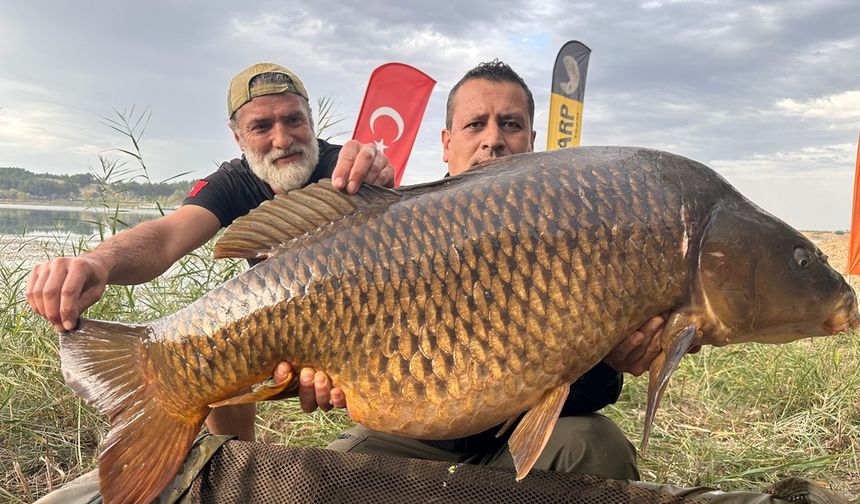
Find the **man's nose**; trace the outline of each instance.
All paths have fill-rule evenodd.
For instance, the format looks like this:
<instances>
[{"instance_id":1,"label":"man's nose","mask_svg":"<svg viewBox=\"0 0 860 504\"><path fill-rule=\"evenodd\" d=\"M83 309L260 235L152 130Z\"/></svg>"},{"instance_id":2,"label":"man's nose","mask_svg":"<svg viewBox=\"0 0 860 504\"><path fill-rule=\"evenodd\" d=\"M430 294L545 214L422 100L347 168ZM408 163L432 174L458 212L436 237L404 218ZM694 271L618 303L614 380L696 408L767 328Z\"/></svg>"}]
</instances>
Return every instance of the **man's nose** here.
<instances>
[{"instance_id":1,"label":"man's nose","mask_svg":"<svg viewBox=\"0 0 860 504\"><path fill-rule=\"evenodd\" d=\"M279 123L276 123L271 130L272 138L272 145L274 148L285 149L289 148L293 142L293 139L287 128Z\"/></svg>"},{"instance_id":2,"label":"man's nose","mask_svg":"<svg viewBox=\"0 0 860 504\"><path fill-rule=\"evenodd\" d=\"M490 123L485 129L482 139L482 148L496 151L504 149L505 145L504 139L501 128L498 125Z\"/></svg>"}]
</instances>

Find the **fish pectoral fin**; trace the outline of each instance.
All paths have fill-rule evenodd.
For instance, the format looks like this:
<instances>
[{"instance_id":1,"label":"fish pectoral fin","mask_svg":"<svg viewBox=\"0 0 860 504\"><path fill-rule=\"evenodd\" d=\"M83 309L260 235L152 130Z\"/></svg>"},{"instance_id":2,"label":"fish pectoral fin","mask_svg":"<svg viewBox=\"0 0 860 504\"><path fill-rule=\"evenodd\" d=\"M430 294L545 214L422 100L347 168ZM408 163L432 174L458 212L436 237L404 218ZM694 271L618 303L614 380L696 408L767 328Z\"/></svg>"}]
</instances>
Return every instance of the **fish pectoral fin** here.
<instances>
[{"instance_id":1,"label":"fish pectoral fin","mask_svg":"<svg viewBox=\"0 0 860 504\"><path fill-rule=\"evenodd\" d=\"M297 389L298 380L294 380L294 376L291 371L287 376L285 380L279 383L263 383L253 388L251 392L246 393L213 403L208 406L214 408L244 404L254 403L267 400L279 399L288 396L292 389Z\"/></svg>"},{"instance_id":2,"label":"fish pectoral fin","mask_svg":"<svg viewBox=\"0 0 860 504\"><path fill-rule=\"evenodd\" d=\"M517 473L516 481L523 479L534 465L549 439L570 390L570 383L546 391L538 403L530 410L526 414L513 433L508 443Z\"/></svg>"},{"instance_id":3,"label":"fish pectoral fin","mask_svg":"<svg viewBox=\"0 0 860 504\"><path fill-rule=\"evenodd\" d=\"M652 362L649 371L649 377L646 412L640 451L645 451L652 428L656 412L670 378L679 365L682 358L697 341L698 328L694 325L683 325L678 328L680 319L677 317L666 325L667 337L663 339L663 349Z\"/></svg>"}]
</instances>

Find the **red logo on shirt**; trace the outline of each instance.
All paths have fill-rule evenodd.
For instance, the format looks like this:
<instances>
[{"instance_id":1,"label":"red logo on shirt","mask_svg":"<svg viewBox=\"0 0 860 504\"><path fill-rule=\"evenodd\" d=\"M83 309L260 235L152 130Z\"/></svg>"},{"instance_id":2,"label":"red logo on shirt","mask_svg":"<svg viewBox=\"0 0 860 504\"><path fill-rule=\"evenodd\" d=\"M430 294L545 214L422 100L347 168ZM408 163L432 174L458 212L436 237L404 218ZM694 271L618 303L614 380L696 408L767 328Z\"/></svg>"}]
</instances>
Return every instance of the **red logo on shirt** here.
<instances>
[{"instance_id":1,"label":"red logo on shirt","mask_svg":"<svg viewBox=\"0 0 860 504\"><path fill-rule=\"evenodd\" d=\"M200 190L208 184L208 181L203 180L199 180L195 185L189 192L187 196L190 198L194 197L198 194Z\"/></svg>"}]
</instances>

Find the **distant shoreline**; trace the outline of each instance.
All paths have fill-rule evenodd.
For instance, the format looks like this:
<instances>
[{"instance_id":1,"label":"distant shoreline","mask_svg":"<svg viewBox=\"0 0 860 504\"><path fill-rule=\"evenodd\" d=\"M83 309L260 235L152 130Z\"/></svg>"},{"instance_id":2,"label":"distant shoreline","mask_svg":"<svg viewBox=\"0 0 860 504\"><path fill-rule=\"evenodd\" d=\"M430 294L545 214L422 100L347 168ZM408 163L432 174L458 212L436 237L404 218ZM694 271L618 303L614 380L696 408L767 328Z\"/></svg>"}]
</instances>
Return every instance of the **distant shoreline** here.
<instances>
[{"instance_id":1,"label":"distant shoreline","mask_svg":"<svg viewBox=\"0 0 860 504\"><path fill-rule=\"evenodd\" d=\"M44 201L34 200L22 201L0 200L0 209L15 209L35 211L48 211L52 210L61 211L98 212L105 210L102 208L96 208L92 206L87 202L79 201ZM159 210L155 205L147 204L121 203L118 211L125 213L160 214ZM162 207L165 213L175 211L176 207Z\"/></svg>"}]
</instances>

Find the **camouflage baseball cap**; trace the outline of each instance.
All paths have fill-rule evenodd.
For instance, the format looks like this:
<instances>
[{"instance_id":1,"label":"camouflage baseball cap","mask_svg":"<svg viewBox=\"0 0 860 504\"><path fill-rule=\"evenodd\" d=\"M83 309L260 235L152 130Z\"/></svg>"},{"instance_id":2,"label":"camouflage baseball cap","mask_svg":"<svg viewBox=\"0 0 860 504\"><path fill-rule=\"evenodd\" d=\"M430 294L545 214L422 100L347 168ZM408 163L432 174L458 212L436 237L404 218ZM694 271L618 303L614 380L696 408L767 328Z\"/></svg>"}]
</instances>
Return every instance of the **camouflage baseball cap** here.
<instances>
[{"instance_id":1,"label":"camouflage baseball cap","mask_svg":"<svg viewBox=\"0 0 860 504\"><path fill-rule=\"evenodd\" d=\"M297 94L308 100L308 95L302 82L294 73L282 66L270 63L258 63L253 65L234 76L230 83L227 104L228 118L232 118L237 110L257 96L287 92ZM287 77L286 82L280 83L274 83L256 84L252 92L250 88L250 82L254 77L267 73L274 73L281 74Z\"/></svg>"}]
</instances>

